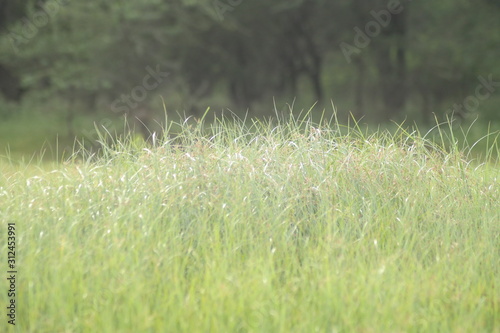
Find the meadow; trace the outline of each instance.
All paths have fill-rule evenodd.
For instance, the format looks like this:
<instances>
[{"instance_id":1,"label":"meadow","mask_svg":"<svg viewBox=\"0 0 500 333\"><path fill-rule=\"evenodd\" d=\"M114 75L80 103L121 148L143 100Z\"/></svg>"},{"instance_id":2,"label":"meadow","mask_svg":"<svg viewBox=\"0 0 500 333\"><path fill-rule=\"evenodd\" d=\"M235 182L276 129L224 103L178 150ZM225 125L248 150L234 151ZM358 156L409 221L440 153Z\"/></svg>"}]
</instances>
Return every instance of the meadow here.
<instances>
[{"instance_id":1,"label":"meadow","mask_svg":"<svg viewBox=\"0 0 500 333\"><path fill-rule=\"evenodd\" d=\"M462 332L500 332L500 177L498 133L491 133L482 139L483 153L471 155L473 143L459 143L445 124L428 133L401 127L391 132L383 130L367 133L354 124L342 127L334 120L314 122L291 117L287 119L232 121L222 118L207 123L202 120L175 125L175 135L167 125L166 135L145 142L131 136L117 139L102 131L100 152L78 150L64 163L46 165L36 162L21 165L4 159L0 164L0 216L2 223L2 253L7 253L6 232L8 223L15 223L17 235L17 320L15 328L2 321L13 332ZM8 304L6 279L2 279L1 304Z\"/></svg>"}]
</instances>

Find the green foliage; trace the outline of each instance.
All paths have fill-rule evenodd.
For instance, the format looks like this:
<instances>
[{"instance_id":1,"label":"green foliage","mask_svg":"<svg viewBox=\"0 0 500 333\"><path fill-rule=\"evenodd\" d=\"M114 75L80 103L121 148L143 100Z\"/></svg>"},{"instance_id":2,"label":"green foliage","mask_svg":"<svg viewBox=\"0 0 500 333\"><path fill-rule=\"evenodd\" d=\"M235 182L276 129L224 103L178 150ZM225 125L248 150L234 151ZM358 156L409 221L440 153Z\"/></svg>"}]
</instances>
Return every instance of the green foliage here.
<instances>
[{"instance_id":1,"label":"green foliage","mask_svg":"<svg viewBox=\"0 0 500 333\"><path fill-rule=\"evenodd\" d=\"M344 107L339 111L345 116L351 112L358 118L365 116L365 121L401 120L407 116L416 121L433 121L436 113L442 120L451 107L474 95L478 77L492 75L497 83L500 79L500 67L494 47L500 42L499 7L488 1L435 1L401 2L402 11L389 16L390 22L368 37L367 46L356 45L357 31L365 31L370 24L381 25L375 16L389 9L390 1L331 1L321 0L273 1L149 0L140 2L114 3L97 0L80 3L52 0L44 2L25 1L0 7L0 15L8 16L0 28L0 69L4 66L15 79L0 78L0 92L19 85L11 95L16 96L22 91L25 100L41 98L40 103L56 98L63 98L69 101L71 112L108 112L111 118L122 114L111 107L115 101L142 84L148 68L159 68L170 73L168 80L148 91L137 107L129 108L133 117L139 108L154 104L160 94L164 97L171 111L186 112L197 116L214 100L221 101L220 108L228 107L240 114L249 110L255 114L265 113L258 108L275 98L305 106L319 100L319 106L329 105L331 99ZM478 116L486 121L498 119L498 86L488 99L459 116L471 119ZM340 43L347 43L357 50L346 59Z\"/></svg>"}]
</instances>

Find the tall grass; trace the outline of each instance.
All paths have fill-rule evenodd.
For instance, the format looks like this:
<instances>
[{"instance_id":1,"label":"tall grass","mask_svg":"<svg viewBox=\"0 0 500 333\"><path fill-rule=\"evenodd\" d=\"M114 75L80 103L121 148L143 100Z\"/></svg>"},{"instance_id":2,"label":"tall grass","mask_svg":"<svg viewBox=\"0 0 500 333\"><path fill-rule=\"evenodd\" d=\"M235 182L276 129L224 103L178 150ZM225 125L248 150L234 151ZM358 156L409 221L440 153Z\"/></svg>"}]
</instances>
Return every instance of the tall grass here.
<instances>
[{"instance_id":1,"label":"tall grass","mask_svg":"<svg viewBox=\"0 0 500 333\"><path fill-rule=\"evenodd\" d=\"M482 161L470 161L466 149L443 135L443 144L432 143L417 131L378 132L368 135L355 126L342 128L334 122L317 124L293 118L277 121L229 121L224 118L210 123L180 124L180 133L145 143L135 139L112 140L103 133L100 157L84 153L51 171L30 172L9 170L0 176L0 215L4 224L15 221L18 232L19 267L18 332L472 332L500 332L500 198L497 136L492 135ZM1 291L2 304L6 304L6 293ZM2 239L2 254L7 252Z\"/></svg>"}]
</instances>

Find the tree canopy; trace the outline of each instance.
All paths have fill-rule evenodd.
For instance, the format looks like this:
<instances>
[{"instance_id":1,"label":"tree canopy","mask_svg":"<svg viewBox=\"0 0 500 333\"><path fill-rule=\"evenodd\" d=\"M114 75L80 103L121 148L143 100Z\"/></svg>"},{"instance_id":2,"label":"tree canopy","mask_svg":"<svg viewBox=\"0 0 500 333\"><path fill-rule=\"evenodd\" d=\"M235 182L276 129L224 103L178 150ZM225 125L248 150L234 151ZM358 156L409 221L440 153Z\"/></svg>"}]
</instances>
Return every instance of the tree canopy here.
<instances>
[{"instance_id":1,"label":"tree canopy","mask_svg":"<svg viewBox=\"0 0 500 333\"><path fill-rule=\"evenodd\" d=\"M240 111L252 110L275 99L291 102L295 99L308 103L329 104L332 99L348 112L374 120L388 120L411 116L418 120L429 121L436 114L463 117L478 113L486 119L497 119L500 84L500 8L496 1L486 0L473 2L465 0L430 1L364 0L275 0L151 0L112 3L101 0L77 2L63 0L27 1L0 0L0 90L5 100L20 101L27 98L61 98L80 104L80 112L90 112L111 107L118 100L131 99L131 110L149 104L155 96L161 95L178 109L195 114L211 102ZM168 73L156 86L148 77Z\"/></svg>"}]
</instances>

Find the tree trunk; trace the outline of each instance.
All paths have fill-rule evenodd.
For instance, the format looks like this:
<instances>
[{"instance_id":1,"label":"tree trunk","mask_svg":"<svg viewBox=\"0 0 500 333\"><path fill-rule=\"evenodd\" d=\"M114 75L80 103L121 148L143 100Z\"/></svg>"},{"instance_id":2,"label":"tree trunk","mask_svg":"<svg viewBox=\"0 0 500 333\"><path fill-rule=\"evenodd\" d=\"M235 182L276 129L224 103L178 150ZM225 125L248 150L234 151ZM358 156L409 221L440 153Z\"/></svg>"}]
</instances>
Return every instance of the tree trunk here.
<instances>
[{"instance_id":1,"label":"tree trunk","mask_svg":"<svg viewBox=\"0 0 500 333\"><path fill-rule=\"evenodd\" d=\"M18 102L20 101L22 96L25 91L21 86L21 82L19 77L5 66L0 63L0 93L2 93L7 100Z\"/></svg>"},{"instance_id":2,"label":"tree trunk","mask_svg":"<svg viewBox=\"0 0 500 333\"><path fill-rule=\"evenodd\" d=\"M353 61L356 67L357 74L355 83L354 94L355 109L353 113L354 118L357 120L365 115L364 102L364 83L366 79L366 70L364 62L358 57L354 57Z\"/></svg>"},{"instance_id":3,"label":"tree trunk","mask_svg":"<svg viewBox=\"0 0 500 333\"><path fill-rule=\"evenodd\" d=\"M407 19L407 7L405 10L399 14L393 16L391 24L387 27L383 37L385 40L380 41L380 46L377 51L377 62L379 70L383 100L385 108L384 113L385 120L389 120L402 111L406 103L407 95L407 82L406 47L405 43Z\"/></svg>"}]
</instances>

